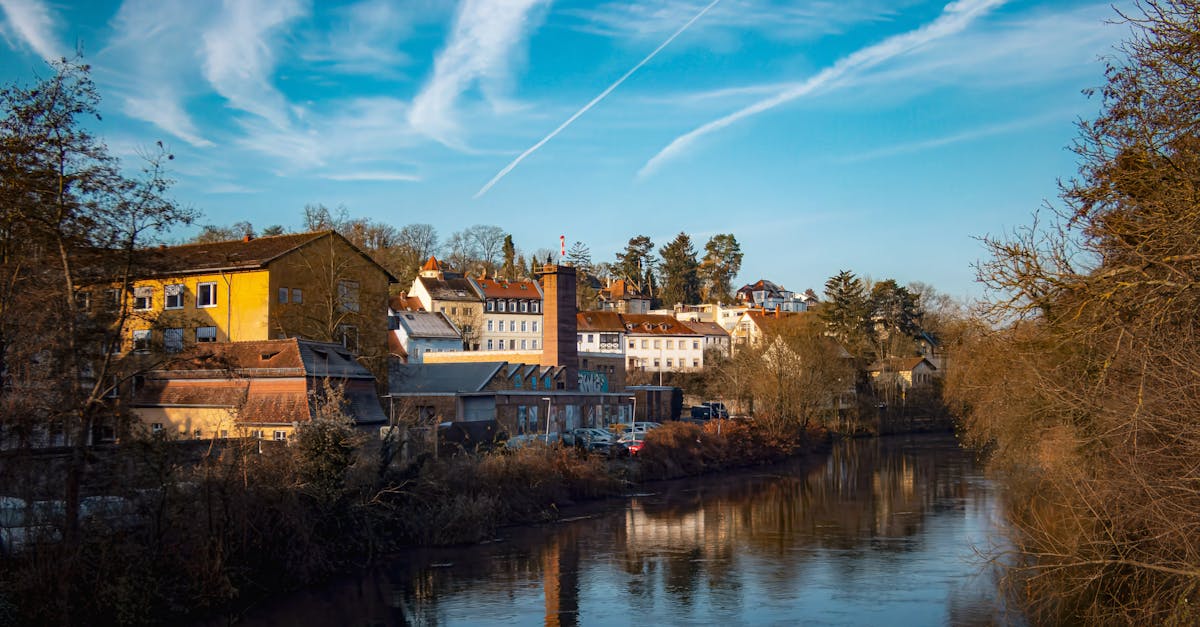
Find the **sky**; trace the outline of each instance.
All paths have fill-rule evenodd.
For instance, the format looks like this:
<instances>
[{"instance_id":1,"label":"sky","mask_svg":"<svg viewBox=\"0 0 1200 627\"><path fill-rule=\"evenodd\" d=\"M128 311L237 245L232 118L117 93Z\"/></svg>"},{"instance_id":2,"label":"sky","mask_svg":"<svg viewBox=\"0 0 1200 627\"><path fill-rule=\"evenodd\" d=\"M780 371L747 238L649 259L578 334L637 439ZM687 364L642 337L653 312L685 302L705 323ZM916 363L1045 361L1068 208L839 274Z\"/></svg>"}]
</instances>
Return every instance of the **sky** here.
<instances>
[{"instance_id":1,"label":"sky","mask_svg":"<svg viewBox=\"0 0 1200 627\"><path fill-rule=\"evenodd\" d=\"M826 279L844 269L878 280L920 281L961 299L983 295L971 265L985 254L978 239L1026 224L1077 168L1070 148L1077 120L1095 117L1101 102L1083 91L1103 85L1105 62L1117 59L1114 47L1130 33L1107 0L606 0L372 0L339 3L296 0L158 0L92 1L0 0L0 81L28 83L48 73L44 61L82 51L102 94L102 119L94 129L131 170L147 147L161 140L173 153L174 198L202 213L200 224L300 227L305 204L318 203L389 224L432 223L443 238L472 224L498 224L527 252L582 240L596 261L610 261L632 236L648 235L659 247L686 231L699 251L713 234L734 233L745 255L738 284L766 278L796 291L821 290Z\"/></svg>"}]
</instances>

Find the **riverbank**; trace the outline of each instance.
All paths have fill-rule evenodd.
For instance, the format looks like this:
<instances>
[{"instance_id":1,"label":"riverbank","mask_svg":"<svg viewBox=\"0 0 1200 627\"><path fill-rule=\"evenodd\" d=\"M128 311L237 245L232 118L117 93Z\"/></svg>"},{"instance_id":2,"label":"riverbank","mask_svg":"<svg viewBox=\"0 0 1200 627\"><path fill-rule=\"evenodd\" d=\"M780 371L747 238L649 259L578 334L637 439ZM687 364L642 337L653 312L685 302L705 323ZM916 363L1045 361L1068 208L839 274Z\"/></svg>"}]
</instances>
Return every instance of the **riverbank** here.
<instances>
[{"instance_id":1,"label":"riverbank","mask_svg":"<svg viewBox=\"0 0 1200 627\"><path fill-rule=\"evenodd\" d=\"M428 460L400 471L368 456L353 455L353 443L334 427L292 446L259 453L256 446L230 446L187 466L177 464L170 446L150 446L125 482L136 509L117 519L85 520L87 532L77 547L49 541L8 560L0 581L0 624L40 624L80 622L145 624L201 618L223 608L307 586L338 573L353 571L406 547L471 543L489 539L500 526L551 521L573 503L625 494L631 485L777 461L827 447L828 435L819 429L785 434L763 432L750 423L725 422L704 427L681 423L669 424L656 432L636 459L609 460L571 448L538 446Z\"/></svg>"}]
</instances>

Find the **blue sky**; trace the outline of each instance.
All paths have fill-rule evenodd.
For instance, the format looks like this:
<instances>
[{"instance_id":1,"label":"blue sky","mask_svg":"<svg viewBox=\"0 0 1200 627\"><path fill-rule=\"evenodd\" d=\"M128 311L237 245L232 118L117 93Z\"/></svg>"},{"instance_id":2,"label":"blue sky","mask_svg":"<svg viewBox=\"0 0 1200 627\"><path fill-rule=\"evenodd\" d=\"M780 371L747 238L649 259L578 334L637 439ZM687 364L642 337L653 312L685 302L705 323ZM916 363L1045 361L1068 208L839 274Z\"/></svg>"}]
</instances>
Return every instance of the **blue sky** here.
<instances>
[{"instance_id":1,"label":"blue sky","mask_svg":"<svg viewBox=\"0 0 1200 627\"><path fill-rule=\"evenodd\" d=\"M872 277L925 282L955 296L978 296L971 264L984 253L975 238L1024 224L1076 167L1069 150L1075 120L1094 116L1100 104L1080 91L1103 84L1103 58L1129 33L1105 1L903 0L616 0L421 0L352 2L143 0L79 2L0 0L0 81L28 80L46 69L41 60L82 48L103 94L104 122L96 129L131 166L139 149L162 139L174 153L175 197L205 214L202 223L298 226L305 203L345 206L350 214L395 224L431 222L443 237L472 224L496 224L511 232L520 249L557 248L559 234L588 244L596 261L607 260L633 235L647 234L660 246L684 230L699 247L714 233L733 232L746 254L739 282L768 278L795 290L816 289L842 268Z\"/></svg>"}]
</instances>

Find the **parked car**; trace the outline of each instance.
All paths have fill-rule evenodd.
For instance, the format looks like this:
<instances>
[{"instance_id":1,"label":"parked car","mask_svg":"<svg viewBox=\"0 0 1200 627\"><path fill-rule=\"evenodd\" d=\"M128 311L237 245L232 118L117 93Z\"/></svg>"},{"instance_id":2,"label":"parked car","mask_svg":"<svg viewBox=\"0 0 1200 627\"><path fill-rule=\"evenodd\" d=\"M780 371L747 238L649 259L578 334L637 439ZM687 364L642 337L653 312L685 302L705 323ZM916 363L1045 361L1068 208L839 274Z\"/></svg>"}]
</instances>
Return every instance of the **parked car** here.
<instances>
[{"instance_id":1,"label":"parked car","mask_svg":"<svg viewBox=\"0 0 1200 627\"><path fill-rule=\"evenodd\" d=\"M617 441L611 432L598 428L576 428L565 434L563 438L564 444L582 446L590 448L595 444L600 443L611 443Z\"/></svg>"},{"instance_id":2,"label":"parked car","mask_svg":"<svg viewBox=\"0 0 1200 627\"><path fill-rule=\"evenodd\" d=\"M710 418L723 419L728 419L730 415L725 405L722 402L712 401L702 403L701 407L709 407L711 414Z\"/></svg>"},{"instance_id":3,"label":"parked car","mask_svg":"<svg viewBox=\"0 0 1200 627\"><path fill-rule=\"evenodd\" d=\"M535 442L541 442L545 444L552 444L559 441L559 434L524 434L515 436L509 438L505 445L508 449L517 449L526 446Z\"/></svg>"},{"instance_id":4,"label":"parked car","mask_svg":"<svg viewBox=\"0 0 1200 627\"><path fill-rule=\"evenodd\" d=\"M701 405L699 406L694 406L690 408L690 420L693 422L706 422L714 417L712 408L706 405Z\"/></svg>"},{"instance_id":5,"label":"parked car","mask_svg":"<svg viewBox=\"0 0 1200 627\"><path fill-rule=\"evenodd\" d=\"M624 445L628 450L631 455L636 455L643 448L645 441L646 431L640 432L628 432L622 435L619 443Z\"/></svg>"}]
</instances>

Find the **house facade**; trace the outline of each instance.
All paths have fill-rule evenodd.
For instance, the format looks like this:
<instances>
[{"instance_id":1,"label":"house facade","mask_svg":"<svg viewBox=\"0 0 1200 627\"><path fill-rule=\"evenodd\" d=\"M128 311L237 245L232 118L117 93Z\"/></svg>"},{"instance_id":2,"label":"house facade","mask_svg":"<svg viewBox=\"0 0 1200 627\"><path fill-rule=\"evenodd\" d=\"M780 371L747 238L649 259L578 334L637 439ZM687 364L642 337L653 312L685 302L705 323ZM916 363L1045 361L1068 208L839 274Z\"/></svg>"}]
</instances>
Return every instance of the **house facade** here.
<instances>
[{"instance_id":1,"label":"house facade","mask_svg":"<svg viewBox=\"0 0 1200 627\"><path fill-rule=\"evenodd\" d=\"M761 278L754 283L745 285L737 290L735 295L739 303L752 307L767 310L777 310L794 313L807 311L809 305L815 302L815 298L809 295L797 293L787 290L782 286Z\"/></svg>"},{"instance_id":2,"label":"house facade","mask_svg":"<svg viewBox=\"0 0 1200 627\"><path fill-rule=\"evenodd\" d=\"M483 291L484 300L483 328L480 338L480 349L486 351L539 351L542 344L543 322L543 294L538 282L527 280L511 280L482 278L475 281Z\"/></svg>"},{"instance_id":3,"label":"house facade","mask_svg":"<svg viewBox=\"0 0 1200 627\"><path fill-rule=\"evenodd\" d=\"M295 429L320 415L322 403L330 403L357 425L366 426L387 422L375 390L375 377L340 344L290 338L279 340L200 344L188 348L163 368L149 371L139 378L130 403L131 411L154 434L181 439L220 439L232 437L253 437L278 440L289 440Z\"/></svg>"},{"instance_id":4,"label":"house facade","mask_svg":"<svg viewBox=\"0 0 1200 627\"><path fill-rule=\"evenodd\" d=\"M390 343L392 356L399 357L407 363L422 363L426 355L432 353L462 351L462 335L445 314L439 312L411 311L401 309L389 311Z\"/></svg>"},{"instance_id":5,"label":"house facade","mask_svg":"<svg viewBox=\"0 0 1200 627\"><path fill-rule=\"evenodd\" d=\"M462 350L479 350L482 331L484 302L482 289L471 277L445 272L437 258L432 256L424 265L407 293L408 297L417 299L425 311L445 314L462 333Z\"/></svg>"},{"instance_id":6,"label":"house facade","mask_svg":"<svg viewBox=\"0 0 1200 627\"><path fill-rule=\"evenodd\" d=\"M327 231L157 248L141 251L136 264L141 273L124 292L111 286L95 285L82 305L101 308L127 297L130 314L124 324L125 351L178 353L197 344L255 341L294 337L336 343L367 360L378 373L385 369L387 350L387 290L394 277L335 231Z\"/></svg>"}]
</instances>

